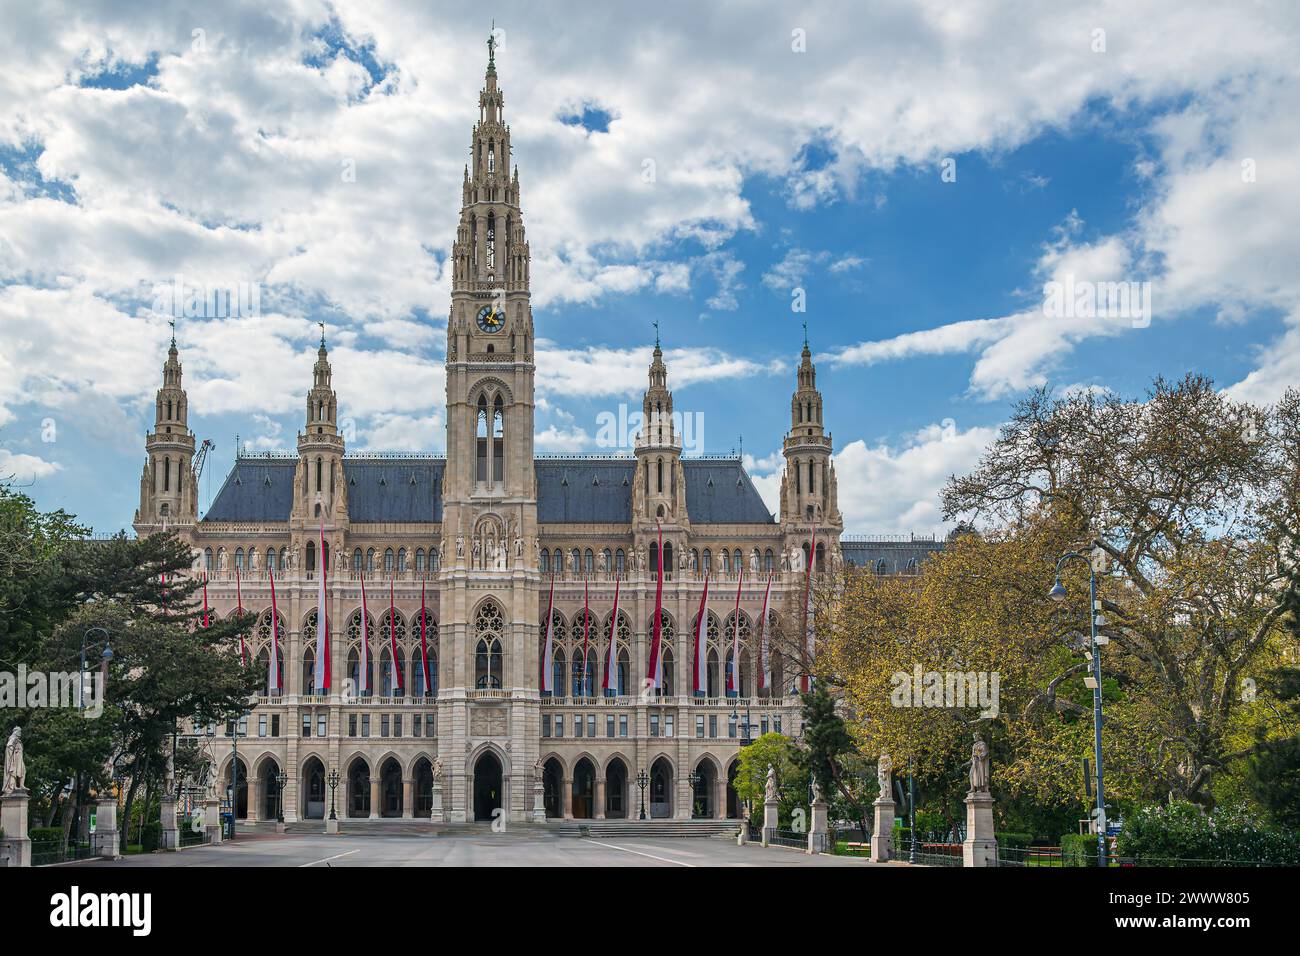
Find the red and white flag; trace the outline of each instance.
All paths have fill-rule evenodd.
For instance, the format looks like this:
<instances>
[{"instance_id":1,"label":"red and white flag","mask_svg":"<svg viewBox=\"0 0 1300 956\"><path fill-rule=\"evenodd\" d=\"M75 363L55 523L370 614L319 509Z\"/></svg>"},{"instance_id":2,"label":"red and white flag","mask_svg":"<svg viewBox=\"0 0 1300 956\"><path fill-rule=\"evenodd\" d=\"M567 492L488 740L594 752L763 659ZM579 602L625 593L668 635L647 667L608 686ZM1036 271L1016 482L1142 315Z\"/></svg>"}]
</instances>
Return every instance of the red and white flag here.
<instances>
[{"instance_id":1,"label":"red and white flag","mask_svg":"<svg viewBox=\"0 0 1300 956\"><path fill-rule=\"evenodd\" d=\"M393 579L390 574L390 613L389 618L390 628L390 651L393 670L395 677L394 685L399 696L402 695L404 687L401 663L399 658L395 632L396 624L396 618L393 591Z\"/></svg>"},{"instance_id":2,"label":"red and white flag","mask_svg":"<svg viewBox=\"0 0 1300 956\"><path fill-rule=\"evenodd\" d=\"M317 693L328 691L331 685L329 618L327 608L327 566L322 517L319 534L319 576L318 599L317 642L314 671L314 682Z\"/></svg>"},{"instance_id":3,"label":"red and white flag","mask_svg":"<svg viewBox=\"0 0 1300 956\"><path fill-rule=\"evenodd\" d=\"M362 634L357 692L360 697L370 691L370 680L371 668L370 655L368 607L365 586L365 573L361 575L362 623L361 630Z\"/></svg>"},{"instance_id":4,"label":"red and white flag","mask_svg":"<svg viewBox=\"0 0 1300 956\"><path fill-rule=\"evenodd\" d=\"M617 668L618 652L617 646L620 581L616 574L616 583L613 607L610 619L610 635L602 683L602 688L607 692L612 692L611 696L616 695L619 689Z\"/></svg>"},{"instance_id":5,"label":"red and white flag","mask_svg":"<svg viewBox=\"0 0 1300 956\"><path fill-rule=\"evenodd\" d=\"M759 689L770 690L771 682L771 668L768 641L767 625L768 619L770 593L773 575L769 574L763 600L762 610L759 623L759 648L760 652L759 673Z\"/></svg>"},{"instance_id":6,"label":"red and white flag","mask_svg":"<svg viewBox=\"0 0 1300 956\"><path fill-rule=\"evenodd\" d=\"M281 692L280 664L278 638L278 610L273 570L268 567L271 599L271 635L269 652L268 675L268 696L278 696Z\"/></svg>"},{"instance_id":7,"label":"red and white flag","mask_svg":"<svg viewBox=\"0 0 1300 956\"><path fill-rule=\"evenodd\" d=\"M554 574L552 574L546 617L545 633L541 666L541 692L554 694L553 681L553 614Z\"/></svg>"},{"instance_id":8,"label":"red and white flag","mask_svg":"<svg viewBox=\"0 0 1300 956\"><path fill-rule=\"evenodd\" d=\"M665 571L663 558L662 527L657 522L658 536L658 566L656 578L656 591L654 613L652 624L652 635L646 676L647 686L658 690L661 686L661 636L662 614L662 593Z\"/></svg>"},{"instance_id":9,"label":"red and white flag","mask_svg":"<svg viewBox=\"0 0 1300 956\"><path fill-rule=\"evenodd\" d=\"M738 694L739 690L740 652L739 645L740 605L743 576L743 567L738 574L738 579L735 606L732 618L732 641L731 666L728 673L727 686L728 692Z\"/></svg>"},{"instance_id":10,"label":"red and white flag","mask_svg":"<svg viewBox=\"0 0 1300 956\"><path fill-rule=\"evenodd\" d=\"M424 694L428 694L431 688L431 674L428 653L426 633L425 588L425 583L422 579L420 622L420 635L422 664L423 686Z\"/></svg>"},{"instance_id":11,"label":"red and white flag","mask_svg":"<svg viewBox=\"0 0 1300 956\"><path fill-rule=\"evenodd\" d=\"M589 603L588 582L584 578L584 620L582 662L582 684L583 696L587 695L588 672L587 667L589 643L590 618Z\"/></svg>"},{"instance_id":12,"label":"red and white flag","mask_svg":"<svg viewBox=\"0 0 1300 956\"><path fill-rule=\"evenodd\" d=\"M707 615L707 601L709 585L709 573L706 569L706 577L697 617L694 637L692 677L693 683L693 692L698 696L704 696L707 692L707 631L706 627Z\"/></svg>"},{"instance_id":13,"label":"red and white flag","mask_svg":"<svg viewBox=\"0 0 1300 956\"><path fill-rule=\"evenodd\" d=\"M207 629L210 625L208 600L207 593L207 572L204 573L202 590L203 594L203 605L202 626Z\"/></svg>"},{"instance_id":14,"label":"red and white flag","mask_svg":"<svg viewBox=\"0 0 1300 956\"><path fill-rule=\"evenodd\" d=\"M805 642L803 672L800 679L800 690L805 693L811 690L813 683L812 670L815 652L815 639L811 584L813 567L816 559L816 537L817 529L813 527L811 545L807 561L804 604L804 620Z\"/></svg>"}]
</instances>

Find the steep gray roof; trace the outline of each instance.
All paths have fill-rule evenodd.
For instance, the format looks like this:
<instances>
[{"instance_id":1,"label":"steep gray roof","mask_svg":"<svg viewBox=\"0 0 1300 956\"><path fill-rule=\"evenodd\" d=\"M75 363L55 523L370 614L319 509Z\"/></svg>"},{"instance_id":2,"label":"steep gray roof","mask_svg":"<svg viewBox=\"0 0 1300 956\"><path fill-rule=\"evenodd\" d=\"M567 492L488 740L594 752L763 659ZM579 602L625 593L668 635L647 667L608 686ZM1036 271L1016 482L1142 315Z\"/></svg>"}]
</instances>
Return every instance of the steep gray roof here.
<instances>
[{"instance_id":1,"label":"steep gray roof","mask_svg":"<svg viewBox=\"0 0 1300 956\"><path fill-rule=\"evenodd\" d=\"M444 458L344 458L349 517L357 523L434 523L442 521L442 486ZM635 459L542 459L535 462L538 492L538 520L542 523L630 523ZM287 520L292 508L295 458L240 458L227 477L203 520L228 522L274 522ZM774 519L738 459L683 460L688 515L694 524L774 523Z\"/></svg>"},{"instance_id":2,"label":"steep gray roof","mask_svg":"<svg viewBox=\"0 0 1300 956\"><path fill-rule=\"evenodd\" d=\"M846 563L887 573L904 573L919 567L927 558L943 549L943 542L927 539L878 539L856 540L845 536L841 540L841 547Z\"/></svg>"}]
</instances>

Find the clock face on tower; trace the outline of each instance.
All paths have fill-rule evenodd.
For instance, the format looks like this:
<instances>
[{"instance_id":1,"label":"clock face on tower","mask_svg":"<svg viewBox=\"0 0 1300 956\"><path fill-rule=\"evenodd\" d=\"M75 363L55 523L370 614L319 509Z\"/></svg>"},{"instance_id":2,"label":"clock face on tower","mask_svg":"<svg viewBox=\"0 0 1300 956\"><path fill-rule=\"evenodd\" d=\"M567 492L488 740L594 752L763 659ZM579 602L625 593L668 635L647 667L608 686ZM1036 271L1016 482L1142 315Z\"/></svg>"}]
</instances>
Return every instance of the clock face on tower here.
<instances>
[{"instance_id":1,"label":"clock face on tower","mask_svg":"<svg viewBox=\"0 0 1300 956\"><path fill-rule=\"evenodd\" d=\"M503 310L496 310L490 305L482 308L477 315L477 326L486 333L494 333L500 331L505 326L505 314Z\"/></svg>"}]
</instances>

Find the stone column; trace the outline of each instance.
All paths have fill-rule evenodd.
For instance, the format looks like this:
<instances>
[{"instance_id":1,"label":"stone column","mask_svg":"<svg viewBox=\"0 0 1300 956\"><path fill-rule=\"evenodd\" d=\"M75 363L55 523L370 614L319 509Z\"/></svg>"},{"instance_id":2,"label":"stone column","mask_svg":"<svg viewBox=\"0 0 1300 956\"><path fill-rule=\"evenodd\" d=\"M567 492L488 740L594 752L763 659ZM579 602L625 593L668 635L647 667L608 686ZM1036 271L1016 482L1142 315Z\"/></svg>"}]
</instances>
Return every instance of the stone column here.
<instances>
[{"instance_id":1,"label":"stone column","mask_svg":"<svg viewBox=\"0 0 1300 956\"><path fill-rule=\"evenodd\" d=\"M414 789L414 781L410 779L405 779L402 784L403 788L402 819L414 819L413 805Z\"/></svg>"},{"instance_id":2,"label":"stone column","mask_svg":"<svg viewBox=\"0 0 1300 956\"><path fill-rule=\"evenodd\" d=\"M118 859L121 855L117 822L117 798L113 796L99 796L96 800L96 826L93 843L96 854L109 859Z\"/></svg>"},{"instance_id":3,"label":"stone column","mask_svg":"<svg viewBox=\"0 0 1300 956\"><path fill-rule=\"evenodd\" d=\"M31 842L28 836L28 817L29 793L26 789L18 788L4 794L0 799L0 828L4 833L3 840L0 840L0 848L8 858L8 866L31 867Z\"/></svg>"},{"instance_id":4,"label":"stone column","mask_svg":"<svg viewBox=\"0 0 1300 956\"><path fill-rule=\"evenodd\" d=\"M206 839L209 844L218 845L223 842L220 808L220 802L216 796L209 796L203 802L203 821Z\"/></svg>"},{"instance_id":5,"label":"stone column","mask_svg":"<svg viewBox=\"0 0 1300 956\"><path fill-rule=\"evenodd\" d=\"M431 795L431 810L430 819L432 823L436 823L445 822L445 816L443 808L443 797L442 784L440 780L435 779L432 786Z\"/></svg>"},{"instance_id":6,"label":"stone column","mask_svg":"<svg viewBox=\"0 0 1300 956\"><path fill-rule=\"evenodd\" d=\"M764 815L762 833L762 844L765 848L775 838L779 823L779 801L774 799L764 801Z\"/></svg>"},{"instance_id":7,"label":"stone column","mask_svg":"<svg viewBox=\"0 0 1300 956\"><path fill-rule=\"evenodd\" d=\"M175 850L179 848L179 832L178 828L175 798L171 791L163 794L160 800L161 840L161 848L167 850Z\"/></svg>"},{"instance_id":8,"label":"stone column","mask_svg":"<svg viewBox=\"0 0 1300 956\"><path fill-rule=\"evenodd\" d=\"M968 867L997 867L997 848L992 811L993 799L988 791L970 791L965 800L967 808L967 835L963 845L963 866Z\"/></svg>"},{"instance_id":9,"label":"stone column","mask_svg":"<svg viewBox=\"0 0 1300 956\"><path fill-rule=\"evenodd\" d=\"M540 779L536 779L533 788L533 797L532 818L533 822L542 823L546 821L544 784Z\"/></svg>"},{"instance_id":10,"label":"stone column","mask_svg":"<svg viewBox=\"0 0 1300 956\"><path fill-rule=\"evenodd\" d=\"M888 795L888 791L884 790L881 795L875 802L874 826L871 838L871 861L876 862L885 862L893 857L893 835L895 812L895 803Z\"/></svg>"},{"instance_id":11,"label":"stone column","mask_svg":"<svg viewBox=\"0 0 1300 956\"><path fill-rule=\"evenodd\" d=\"M381 799L380 782L379 778L372 776L370 779L370 810L368 819L374 820L380 818L380 803Z\"/></svg>"},{"instance_id":12,"label":"stone column","mask_svg":"<svg viewBox=\"0 0 1300 956\"><path fill-rule=\"evenodd\" d=\"M808 835L808 853L813 854L827 852L830 847L830 842L828 820L828 809L826 801L818 794L811 807L812 813L811 828Z\"/></svg>"},{"instance_id":13,"label":"stone column","mask_svg":"<svg viewBox=\"0 0 1300 956\"><path fill-rule=\"evenodd\" d=\"M564 820L573 819L572 806L572 779L565 778L562 782L563 789L562 798L562 811Z\"/></svg>"},{"instance_id":14,"label":"stone column","mask_svg":"<svg viewBox=\"0 0 1300 956\"><path fill-rule=\"evenodd\" d=\"M595 806L593 809L593 817L596 819L605 819L606 793L606 779L602 776L598 776L595 781Z\"/></svg>"}]
</instances>

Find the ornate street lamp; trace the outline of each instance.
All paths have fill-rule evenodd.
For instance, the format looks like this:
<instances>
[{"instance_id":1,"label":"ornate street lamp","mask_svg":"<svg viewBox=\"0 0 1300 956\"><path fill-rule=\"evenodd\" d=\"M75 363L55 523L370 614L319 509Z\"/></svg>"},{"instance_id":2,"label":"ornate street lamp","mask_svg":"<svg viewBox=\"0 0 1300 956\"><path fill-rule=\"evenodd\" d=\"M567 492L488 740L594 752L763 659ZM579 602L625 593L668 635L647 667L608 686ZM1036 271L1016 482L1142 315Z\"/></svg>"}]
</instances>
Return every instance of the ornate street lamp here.
<instances>
[{"instance_id":1,"label":"ornate street lamp","mask_svg":"<svg viewBox=\"0 0 1300 956\"><path fill-rule=\"evenodd\" d=\"M698 783L702 779L702 775L696 770L692 770L687 776L691 788L692 806L692 816L695 815L697 805L699 801L697 790Z\"/></svg>"},{"instance_id":2,"label":"ornate street lamp","mask_svg":"<svg viewBox=\"0 0 1300 956\"><path fill-rule=\"evenodd\" d=\"M330 771L328 775L328 781L331 791L330 820L336 820L335 801L335 792L340 780L340 774L336 768Z\"/></svg>"},{"instance_id":3,"label":"ornate street lamp","mask_svg":"<svg viewBox=\"0 0 1300 956\"><path fill-rule=\"evenodd\" d=\"M284 823L283 800L284 789L288 778L284 772L280 771L275 777L277 785L277 823Z\"/></svg>"},{"instance_id":4,"label":"ornate street lamp","mask_svg":"<svg viewBox=\"0 0 1300 956\"><path fill-rule=\"evenodd\" d=\"M649 783L649 777L643 768L638 774L636 778L636 782L640 789L641 793L641 802L639 820L646 820L645 797L645 790Z\"/></svg>"}]
</instances>

